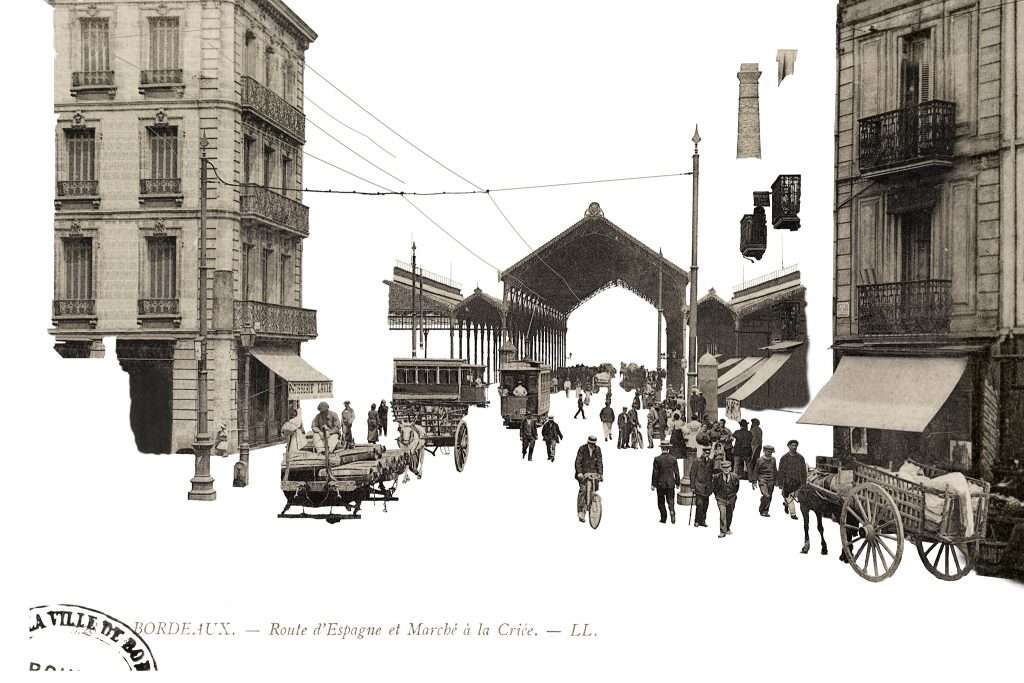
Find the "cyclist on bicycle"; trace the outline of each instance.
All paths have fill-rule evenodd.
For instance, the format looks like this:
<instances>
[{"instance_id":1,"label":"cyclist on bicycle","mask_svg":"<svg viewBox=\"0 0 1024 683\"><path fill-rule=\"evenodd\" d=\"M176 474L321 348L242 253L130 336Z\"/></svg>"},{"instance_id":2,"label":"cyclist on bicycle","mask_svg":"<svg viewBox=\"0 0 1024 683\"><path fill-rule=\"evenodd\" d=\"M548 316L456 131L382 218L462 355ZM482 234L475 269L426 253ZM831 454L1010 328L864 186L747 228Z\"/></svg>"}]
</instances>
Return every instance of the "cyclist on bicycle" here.
<instances>
[{"instance_id":1,"label":"cyclist on bicycle","mask_svg":"<svg viewBox=\"0 0 1024 683\"><path fill-rule=\"evenodd\" d=\"M603 463L601 450L597 443L597 436L590 435L586 444L582 445L578 450L575 462L575 476L579 485L579 492L577 498L577 508L579 522L586 522L586 493L585 474L596 474L597 478L593 484L593 489L596 493L603 475Z\"/></svg>"}]
</instances>

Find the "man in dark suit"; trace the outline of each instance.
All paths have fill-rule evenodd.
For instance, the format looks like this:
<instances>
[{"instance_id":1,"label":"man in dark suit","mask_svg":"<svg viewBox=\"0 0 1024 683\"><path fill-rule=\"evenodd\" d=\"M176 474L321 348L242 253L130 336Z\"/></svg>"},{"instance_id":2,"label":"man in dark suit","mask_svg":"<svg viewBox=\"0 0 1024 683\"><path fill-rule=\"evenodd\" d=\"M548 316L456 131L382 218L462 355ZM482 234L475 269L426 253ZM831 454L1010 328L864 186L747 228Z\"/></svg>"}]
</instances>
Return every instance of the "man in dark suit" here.
<instances>
[{"instance_id":1,"label":"man in dark suit","mask_svg":"<svg viewBox=\"0 0 1024 683\"><path fill-rule=\"evenodd\" d=\"M591 473L596 473L600 478L594 482L594 493L598 490L600 479L603 475L603 461L601 449L597 444L597 436L590 435L586 444L582 445L578 450L575 462L575 476L579 485L579 490L577 500L577 506L578 518L580 522L586 522L586 499L584 474Z\"/></svg>"},{"instance_id":2,"label":"man in dark suit","mask_svg":"<svg viewBox=\"0 0 1024 683\"><path fill-rule=\"evenodd\" d=\"M559 425L555 422L554 418L549 416L545 420L541 429L541 435L546 445L548 460L554 463L557 445L563 438Z\"/></svg>"},{"instance_id":3,"label":"man in dark suit","mask_svg":"<svg viewBox=\"0 0 1024 683\"><path fill-rule=\"evenodd\" d=\"M527 416L523 421L520 427L520 436L522 443L522 457L532 461L532 457L538 434L536 422L533 417Z\"/></svg>"},{"instance_id":4,"label":"man in dark suit","mask_svg":"<svg viewBox=\"0 0 1024 683\"><path fill-rule=\"evenodd\" d=\"M621 449L628 447L629 429L629 417L627 412L627 408L623 405L622 410L617 419L617 425L619 430L617 448Z\"/></svg>"},{"instance_id":5,"label":"man in dark suit","mask_svg":"<svg viewBox=\"0 0 1024 683\"><path fill-rule=\"evenodd\" d=\"M666 523L666 509L671 518L672 525L676 523L675 504L674 498L676 489L680 486L681 480L677 461L670 453L664 452L654 458L652 470L651 489L657 493L657 504L660 515L660 520L662 524Z\"/></svg>"},{"instance_id":6,"label":"man in dark suit","mask_svg":"<svg viewBox=\"0 0 1024 683\"><path fill-rule=\"evenodd\" d=\"M714 471L714 465L711 455L711 448L704 446L699 447L700 456L694 460L689 472L690 484L695 500L695 514L694 527L707 527L706 516L712 491L712 482Z\"/></svg>"}]
</instances>

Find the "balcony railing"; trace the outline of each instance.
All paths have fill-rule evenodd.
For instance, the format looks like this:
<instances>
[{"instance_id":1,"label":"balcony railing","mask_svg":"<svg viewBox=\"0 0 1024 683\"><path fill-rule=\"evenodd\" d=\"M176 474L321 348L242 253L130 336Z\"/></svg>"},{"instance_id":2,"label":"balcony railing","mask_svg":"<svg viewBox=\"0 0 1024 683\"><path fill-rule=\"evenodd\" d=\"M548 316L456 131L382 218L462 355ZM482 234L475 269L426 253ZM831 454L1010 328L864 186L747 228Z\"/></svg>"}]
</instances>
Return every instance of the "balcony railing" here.
<instances>
[{"instance_id":1,"label":"balcony railing","mask_svg":"<svg viewBox=\"0 0 1024 683\"><path fill-rule=\"evenodd\" d=\"M183 85L183 70L179 68L165 68L161 69L150 69L142 70L140 74L140 84L143 86L178 86Z\"/></svg>"},{"instance_id":2,"label":"balcony railing","mask_svg":"<svg viewBox=\"0 0 1024 683\"><path fill-rule=\"evenodd\" d=\"M95 299L59 299L53 301L53 317L58 318L81 317L95 317Z\"/></svg>"},{"instance_id":3,"label":"balcony railing","mask_svg":"<svg viewBox=\"0 0 1024 683\"><path fill-rule=\"evenodd\" d=\"M140 194L145 195L180 195L182 192L181 178L158 178L156 179L140 179Z\"/></svg>"},{"instance_id":4,"label":"balcony railing","mask_svg":"<svg viewBox=\"0 0 1024 683\"><path fill-rule=\"evenodd\" d=\"M912 281L858 286L858 328L861 335L941 334L949 332L952 309L951 280L920 280Z\"/></svg>"},{"instance_id":5,"label":"balcony railing","mask_svg":"<svg viewBox=\"0 0 1024 683\"><path fill-rule=\"evenodd\" d=\"M266 188L252 184L246 184L241 191L240 210L243 215L254 216L258 218L278 225L303 235L308 235L309 229L309 210L306 206Z\"/></svg>"},{"instance_id":6,"label":"balcony railing","mask_svg":"<svg viewBox=\"0 0 1024 683\"><path fill-rule=\"evenodd\" d=\"M316 310L252 301L234 301L234 326L236 331L242 333L253 333L264 336L309 339L317 337Z\"/></svg>"},{"instance_id":7,"label":"balcony railing","mask_svg":"<svg viewBox=\"0 0 1024 683\"><path fill-rule=\"evenodd\" d=\"M69 180L67 181L58 181L56 190L58 197L82 197L89 198L98 196L98 180Z\"/></svg>"},{"instance_id":8,"label":"balcony railing","mask_svg":"<svg viewBox=\"0 0 1024 683\"><path fill-rule=\"evenodd\" d=\"M771 191L772 199L772 224L774 229L781 229L798 230L800 227L801 175L779 175L772 185Z\"/></svg>"},{"instance_id":9,"label":"balcony railing","mask_svg":"<svg viewBox=\"0 0 1024 683\"><path fill-rule=\"evenodd\" d=\"M909 167L946 166L951 162L955 132L955 104L951 102L932 100L913 106L862 119L859 132L859 166L862 174L879 175L901 171Z\"/></svg>"},{"instance_id":10,"label":"balcony railing","mask_svg":"<svg viewBox=\"0 0 1024 683\"><path fill-rule=\"evenodd\" d=\"M241 77L241 104L244 109L249 109L293 138L300 143L304 142L305 120L303 112L290 104L278 95L250 77L245 76Z\"/></svg>"},{"instance_id":11,"label":"balcony railing","mask_svg":"<svg viewBox=\"0 0 1024 683\"><path fill-rule=\"evenodd\" d=\"M175 298L171 299L163 298L138 299L138 314L145 316L175 316L180 315L179 299Z\"/></svg>"},{"instance_id":12,"label":"balcony railing","mask_svg":"<svg viewBox=\"0 0 1024 683\"><path fill-rule=\"evenodd\" d=\"M114 70L101 70L99 71L77 71L72 73L72 89L98 88L102 89L114 87Z\"/></svg>"}]
</instances>

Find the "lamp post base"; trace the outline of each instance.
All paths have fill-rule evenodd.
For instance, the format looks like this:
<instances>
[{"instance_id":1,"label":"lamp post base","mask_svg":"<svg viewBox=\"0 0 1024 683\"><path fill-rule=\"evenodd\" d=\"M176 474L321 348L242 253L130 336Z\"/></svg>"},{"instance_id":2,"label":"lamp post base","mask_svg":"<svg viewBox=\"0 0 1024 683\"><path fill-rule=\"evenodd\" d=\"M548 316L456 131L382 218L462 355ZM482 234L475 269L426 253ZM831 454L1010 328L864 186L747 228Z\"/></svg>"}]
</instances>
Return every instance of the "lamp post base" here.
<instances>
[{"instance_id":1,"label":"lamp post base","mask_svg":"<svg viewBox=\"0 0 1024 683\"><path fill-rule=\"evenodd\" d=\"M195 473L191 480L191 489L188 494L188 500L209 501L216 501L216 492L214 488L214 479L210 473L210 456L212 448L212 443L208 435L204 434L199 436L193 446L195 457Z\"/></svg>"},{"instance_id":2,"label":"lamp post base","mask_svg":"<svg viewBox=\"0 0 1024 683\"><path fill-rule=\"evenodd\" d=\"M249 482L249 447L247 443L244 443L239 446L239 460L234 467L233 487L246 487Z\"/></svg>"}]
</instances>

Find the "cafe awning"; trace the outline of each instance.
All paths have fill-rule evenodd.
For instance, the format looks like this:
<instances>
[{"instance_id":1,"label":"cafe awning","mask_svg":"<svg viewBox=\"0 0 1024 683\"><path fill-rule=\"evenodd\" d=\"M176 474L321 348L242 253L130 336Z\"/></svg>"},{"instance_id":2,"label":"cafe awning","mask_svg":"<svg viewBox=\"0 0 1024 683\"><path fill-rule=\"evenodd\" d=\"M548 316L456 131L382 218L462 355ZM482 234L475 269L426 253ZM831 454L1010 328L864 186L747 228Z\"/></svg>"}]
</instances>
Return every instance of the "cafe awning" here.
<instances>
[{"instance_id":1,"label":"cafe awning","mask_svg":"<svg viewBox=\"0 0 1024 683\"><path fill-rule=\"evenodd\" d=\"M922 433L945 403L960 380L967 366L966 357L847 356L843 357L831 379L812 401L797 423L869 428Z\"/></svg>"},{"instance_id":2,"label":"cafe awning","mask_svg":"<svg viewBox=\"0 0 1024 683\"><path fill-rule=\"evenodd\" d=\"M734 400L742 401L757 391L775 375L792 356L791 352L784 353L773 353L759 365L753 375L741 386L728 397Z\"/></svg>"},{"instance_id":3,"label":"cafe awning","mask_svg":"<svg viewBox=\"0 0 1024 683\"><path fill-rule=\"evenodd\" d=\"M718 377L718 392L720 396L731 391L749 379L755 372L758 366L765 361L765 357L760 357L753 356L743 358L740 362L734 365Z\"/></svg>"},{"instance_id":4,"label":"cafe awning","mask_svg":"<svg viewBox=\"0 0 1024 683\"><path fill-rule=\"evenodd\" d=\"M311 366L295 352L273 349L251 349L250 354L272 372L288 383L288 400L302 400L332 398L333 381Z\"/></svg>"}]
</instances>

